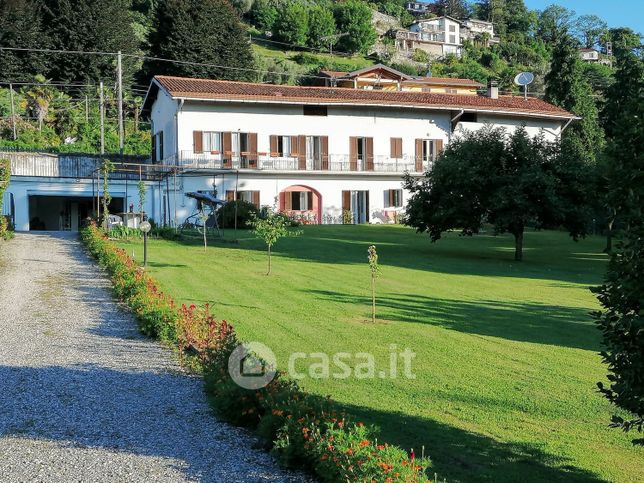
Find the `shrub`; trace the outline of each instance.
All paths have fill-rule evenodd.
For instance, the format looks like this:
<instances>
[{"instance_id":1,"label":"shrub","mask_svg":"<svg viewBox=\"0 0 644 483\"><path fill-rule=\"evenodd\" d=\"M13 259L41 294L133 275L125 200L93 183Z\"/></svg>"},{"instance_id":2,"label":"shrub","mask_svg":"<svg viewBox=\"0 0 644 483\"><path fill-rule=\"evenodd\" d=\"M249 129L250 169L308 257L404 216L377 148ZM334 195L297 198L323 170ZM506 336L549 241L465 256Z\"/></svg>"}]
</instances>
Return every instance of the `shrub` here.
<instances>
[{"instance_id":1,"label":"shrub","mask_svg":"<svg viewBox=\"0 0 644 483\"><path fill-rule=\"evenodd\" d=\"M252 216L258 213L257 207L253 204L246 201L238 200L229 202L220 208L217 212L219 226L229 228L234 226L235 222L235 209L237 209L237 228L247 228Z\"/></svg>"},{"instance_id":2,"label":"shrub","mask_svg":"<svg viewBox=\"0 0 644 483\"><path fill-rule=\"evenodd\" d=\"M429 54L425 51L421 49L416 48L413 53L412 56L412 60L416 62L427 64L430 60Z\"/></svg>"}]
</instances>

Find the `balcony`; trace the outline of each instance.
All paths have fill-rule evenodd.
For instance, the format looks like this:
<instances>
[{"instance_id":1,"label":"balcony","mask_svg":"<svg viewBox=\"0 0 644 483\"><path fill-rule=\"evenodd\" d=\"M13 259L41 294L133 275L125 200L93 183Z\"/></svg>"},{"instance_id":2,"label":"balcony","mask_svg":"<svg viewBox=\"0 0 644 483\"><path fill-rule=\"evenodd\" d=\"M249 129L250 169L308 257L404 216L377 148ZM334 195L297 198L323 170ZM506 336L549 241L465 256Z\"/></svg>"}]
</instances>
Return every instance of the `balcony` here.
<instances>
[{"instance_id":1,"label":"balcony","mask_svg":"<svg viewBox=\"0 0 644 483\"><path fill-rule=\"evenodd\" d=\"M296 157L274 157L266 155L260 155L255 157L247 156L223 156L222 154L196 153L192 151L181 151L181 155L164 159L163 163L169 165L176 165L186 168L221 170L243 170L274 171L297 171L343 173L388 173L421 172L427 169L429 165L429 161L422 162L422 169L417 169L417 164L414 156L405 155L401 158L392 158L388 156L374 156L373 163L359 157L356 161L351 161L350 156L342 154L329 154L328 160L316 159L301 160Z\"/></svg>"}]
</instances>

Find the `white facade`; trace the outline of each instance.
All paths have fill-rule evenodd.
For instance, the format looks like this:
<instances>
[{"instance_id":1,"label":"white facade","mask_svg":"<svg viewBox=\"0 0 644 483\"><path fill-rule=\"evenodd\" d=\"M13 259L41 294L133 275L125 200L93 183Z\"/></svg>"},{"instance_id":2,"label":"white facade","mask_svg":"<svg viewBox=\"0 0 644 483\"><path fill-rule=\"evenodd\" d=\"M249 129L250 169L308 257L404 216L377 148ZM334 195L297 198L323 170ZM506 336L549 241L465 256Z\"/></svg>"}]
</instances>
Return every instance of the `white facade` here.
<instances>
[{"instance_id":1,"label":"white facade","mask_svg":"<svg viewBox=\"0 0 644 483\"><path fill-rule=\"evenodd\" d=\"M420 20L411 25L409 30L417 34L416 41L425 42L436 43L441 45L441 54L444 56L449 54L460 55L460 47L462 43L461 34L461 24L458 20L447 17L438 17L430 19Z\"/></svg>"}]
</instances>

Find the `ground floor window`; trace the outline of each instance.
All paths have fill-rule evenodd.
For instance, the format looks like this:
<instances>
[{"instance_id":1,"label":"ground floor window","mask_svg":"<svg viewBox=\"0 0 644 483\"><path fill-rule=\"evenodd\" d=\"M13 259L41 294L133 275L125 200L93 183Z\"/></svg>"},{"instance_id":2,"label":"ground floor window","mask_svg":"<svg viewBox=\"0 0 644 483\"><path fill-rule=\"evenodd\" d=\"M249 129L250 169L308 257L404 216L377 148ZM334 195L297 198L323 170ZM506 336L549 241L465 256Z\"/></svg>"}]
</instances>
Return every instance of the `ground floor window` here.
<instances>
[{"instance_id":1,"label":"ground floor window","mask_svg":"<svg viewBox=\"0 0 644 483\"><path fill-rule=\"evenodd\" d=\"M227 190L226 193L226 201L236 201L234 200L245 201L254 204L258 209L260 206L260 202L259 204L260 196L260 191L250 190L239 191L235 192L234 190Z\"/></svg>"},{"instance_id":2,"label":"ground floor window","mask_svg":"<svg viewBox=\"0 0 644 483\"><path fill-rule=\"evenodd\" d=\"M390 189L384 191L384 208L398 208L403 206L402 197L402 189Z\"/></svg>"},{"instance_id":3,"label":"ground floor window","mask_svg":"<svg viewBox=\"0 0 644 483\"><path fill-rule=\"evenodd\" d=\"M300 211L307 211L313 209L313 193L310 191L307 192L303 191L294 191L289 193L291 200L291 210Z\"/></svg>"}]
</instances>

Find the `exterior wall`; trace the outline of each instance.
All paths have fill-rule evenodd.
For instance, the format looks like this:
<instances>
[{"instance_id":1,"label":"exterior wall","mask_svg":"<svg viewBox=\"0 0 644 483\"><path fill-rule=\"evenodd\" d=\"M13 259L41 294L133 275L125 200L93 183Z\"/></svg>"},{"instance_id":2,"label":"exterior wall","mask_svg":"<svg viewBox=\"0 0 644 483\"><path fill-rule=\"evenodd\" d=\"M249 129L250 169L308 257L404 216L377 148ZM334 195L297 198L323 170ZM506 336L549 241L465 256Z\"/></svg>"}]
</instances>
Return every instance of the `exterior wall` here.
<instances>
[{"instance_id":1,"label":"exterior wall","mask_svg":"<svg viewBox=\"0 0 644 483\"><path fill-rule=\"evenodd\" d=\"M412 110L341 106L328 106L328 116L304 116L300 105L277 105L210 103L186 102L179 117L179 137L178 154L185 152L190 153L193 149L193 131L253 132L258 134L258 153L270 153L270 135L325 135L329 137L328 151L330 156L337 155L349 157L349 137L354 136L372 137L374 141L374 158L390 159L390 137L403 137L403 154L412 158L415 154L414 140L418 138L441 139L447 142L450 129L450 113L425 110Z\"/></svg>"},{"instance_id":2,"label":"exterior wall","mask_svg":"<svg viewBox=\"0 0 644 483\"><path fill-rule=\"evenodd\" d=\"M372 177L368 178L357 176L341 178L321 175L302 176L295 174L281 176L275 175L254 174L246 171L239 174L239 179L232 173L222 175L188 178L184 179L184 192L203 190L212 191L214 185L220 198L229 190L256 191L260 191L260 206L279 207L279 194L288 188L295 186L303 186L311 188L321 194L322 223L341 223L342 215L342 191L369 191L369 221L373 223L382 223L386 212L401 211L393 208L385 208L385 190L402 189L402 175ZM177 220L179 224L196 209L196 202L179 193L177 203ZM403 207L410 194L403 189ZM170 195L172 209L174 207L172 189Z\"/></svg>"},{"instance_id":3,"label":"exterior wall","mask_svg":"<svg viewBox=\"0 0 644 483\"><path fill-rule=\"evenodd\" d=\"M153 136L163 131L163 136L164 152L162 158L166 157L170 154L175 152L177 127L177 117L182 113L178 112L178 102L170 97L163 89L159 89L158 96L153 105L151 110L152 132Z\"/></svg>"},{"instance_id":4,"label":"exterior wall","mask_svg":"<svg viewBox=\"0 0 644 483\"><path fill-rule=\"evenodd\" d=\"M30 211L29 196L35 196L80 197L90 199L95 191L91 180L83 180L48 178L12 177L5 197L9 199L8 193L13 194L15 210L15 223L17 231L28 231L30 227ZM113 198L123 198L125 209L132 203L138 207L138 193L136 182L130 181L127 187L123 181L111 181L110 186L110 192ZM148 184L148 192L145 209L149 216L157 220L159 211L155 190L153 184ZM2 209L8 213L8 205Z\"/></svg>"},{"instance_id":5,"label":"exterior wall","mask_svg":"<svg viewBox=\"0 0 644 483\"><path fill-rule=\"evenodd\" d=\"M543 132L547 140L553 141L560 135L561 129L561 123L557 121L544 119L545 120L531 119L527 125L525 119L479 114L477 118L477 122L459 122L455 129L454 134L458 136L463 130L474 131L490 125L505 128L507 132L511 134L519 127L526 124L526 130L529 135L534 137L539 135Z\"/></svg>"}]
</instances>

